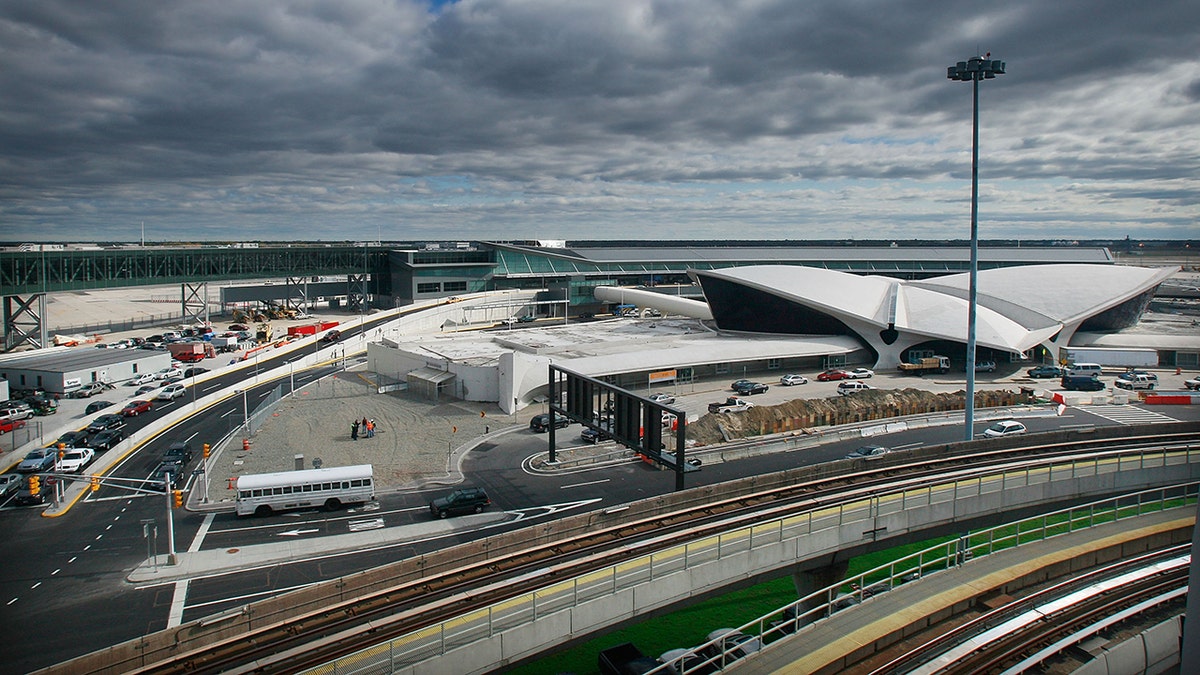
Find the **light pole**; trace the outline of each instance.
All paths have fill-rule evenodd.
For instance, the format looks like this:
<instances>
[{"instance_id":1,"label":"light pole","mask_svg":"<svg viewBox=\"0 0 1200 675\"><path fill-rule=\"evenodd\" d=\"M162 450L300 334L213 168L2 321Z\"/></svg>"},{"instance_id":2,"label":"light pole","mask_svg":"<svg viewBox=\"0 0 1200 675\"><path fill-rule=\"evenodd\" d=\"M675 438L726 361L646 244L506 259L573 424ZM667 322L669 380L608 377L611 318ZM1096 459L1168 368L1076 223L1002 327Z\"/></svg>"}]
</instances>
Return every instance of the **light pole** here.
<instances>
[{"instance_id":1,"label":"light pole","mask_svg":"<svg viewBox=\"0 0 1200 675\"><path fill-rule=\"evenodd\" d=\"M977 295L978 256L978 168L979 124L979 80L991 79L1005 73L1005 62L997 60L990 60L990 52L984 57L972 57L966 61L957 63L947 69L948 79L956 81L969 81L973 83L972 187L971 210L968 335L966 361L967 382L965 408L965 441L973 439L974 411Z\"/></svg>"}]
</instances>

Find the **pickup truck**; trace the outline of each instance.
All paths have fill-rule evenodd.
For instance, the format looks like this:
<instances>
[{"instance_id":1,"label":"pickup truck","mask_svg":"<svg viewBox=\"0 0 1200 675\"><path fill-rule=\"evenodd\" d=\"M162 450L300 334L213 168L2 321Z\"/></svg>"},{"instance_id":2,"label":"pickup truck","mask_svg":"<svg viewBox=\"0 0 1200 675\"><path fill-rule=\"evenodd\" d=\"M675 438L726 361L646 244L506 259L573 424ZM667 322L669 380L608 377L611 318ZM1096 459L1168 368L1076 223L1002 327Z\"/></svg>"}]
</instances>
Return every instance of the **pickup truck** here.
<instances>
[{"instance_id":1,"label":"pickup truck","mask_svg":"<svg viewBox=\"0 0 1200 675\"><path fill-rule=\"evenodd\" d=\"M753 403L737 397L729 397L723 402L710 403L707 410L711 413L732 413L743 412L753 407Z\"/></svg>"},{"instance_id":2,"label":"pickup truck","mask_svg":"<svg viewBox=\"0 0 1200 675\"><path fill-rule=\"evenodd\" d=\"M913 362L905 363L899 363L898 368L902 374L906 374L919 375L928 372L935 372L941 374L948 372L949 368L949 359L944 356L932 356L919 359Z\"/></svg>"},{"instance_id":3,"label":"pickup truck","mask_svg":"<svg viewBox=\"0 0 1200 675\"><path fill-rule=\"evenodd\" d=\"M1127 373L1118 377L1114 382L1115 387L1131 390L1153 390L1156 382L1146 375L1142 374L1137 374Z\"/></svg>"}]
</instances>

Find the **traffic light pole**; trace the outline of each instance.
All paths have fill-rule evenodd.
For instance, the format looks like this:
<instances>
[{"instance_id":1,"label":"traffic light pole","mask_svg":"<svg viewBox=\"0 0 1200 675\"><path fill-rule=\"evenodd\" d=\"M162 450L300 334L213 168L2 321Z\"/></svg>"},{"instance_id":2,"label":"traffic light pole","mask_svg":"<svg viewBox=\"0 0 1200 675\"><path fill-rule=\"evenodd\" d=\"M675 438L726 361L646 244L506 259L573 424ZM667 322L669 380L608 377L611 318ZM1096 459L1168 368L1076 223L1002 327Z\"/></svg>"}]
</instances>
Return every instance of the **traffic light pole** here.
<instances>
[{"instance_id":1,"label":"traffic light pole","mask_svg":"<svg viewBox=\"0 0 1200 675\"><path fill-rule=\"evenodd\" d=\"M175 549L175 540L173 522L174 494L174 490L170 489L172 482L172 474L168 473L164 477L164 492L166 500L166 507L167 513L166 520L168 536L168 544L167 565L173 565L177 564Z\"/></svg>"}]
</instances>

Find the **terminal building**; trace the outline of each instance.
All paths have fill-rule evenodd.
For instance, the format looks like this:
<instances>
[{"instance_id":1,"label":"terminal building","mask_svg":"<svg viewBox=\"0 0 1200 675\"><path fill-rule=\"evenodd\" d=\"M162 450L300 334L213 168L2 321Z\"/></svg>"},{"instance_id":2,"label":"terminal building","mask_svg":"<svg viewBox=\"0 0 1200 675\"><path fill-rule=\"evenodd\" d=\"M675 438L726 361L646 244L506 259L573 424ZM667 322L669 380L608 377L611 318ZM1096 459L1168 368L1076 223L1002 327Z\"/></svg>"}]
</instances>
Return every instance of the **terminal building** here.
<instances>
[{"instance_id":1,"label":"terminal building","mask_svg":"<svg viewBox=\"0 0 1200 675\"><path fill-rule=\"evenodd\" d=\"M445 322L439 334L416 334L398 328L371 350L371 368L400 382L411 372L410 385L434 394L474 400L496 400L509 413L545 398L547 366L551 363L631 389L649 391L652 383L682 388L700 378L770 373L808 372L856 364L885 370L924 355L948 355L957 369L965 370L968 297L965 251L950 249L850 249L855 255L832 249L715 249L702 252L665 248L651 251L572 249L493 244L496 264L484 288L515 287L504 303L464 304L461 318ZM1137 325L1159 285L1179 268L1116 266L1106 250L1010 249L983 254L978 290L977 360L994 360L1010 370L1059 359L1064 348L1079 341L1090 344ZM1126 346L1153 347L1160 354L1160 365L1194 364L1200 352L1200 339L1193 332L1176 336L1136 335L1125 339ZM480 308L494 313L482 322L500 329L462 335L462 328L479 327ZM513 316L541 319L537 325L514 330ZM424 265L413 257L413 280ZM609 318L601 323L578 323L579 319Z\"/></svg>"}]
</instances>

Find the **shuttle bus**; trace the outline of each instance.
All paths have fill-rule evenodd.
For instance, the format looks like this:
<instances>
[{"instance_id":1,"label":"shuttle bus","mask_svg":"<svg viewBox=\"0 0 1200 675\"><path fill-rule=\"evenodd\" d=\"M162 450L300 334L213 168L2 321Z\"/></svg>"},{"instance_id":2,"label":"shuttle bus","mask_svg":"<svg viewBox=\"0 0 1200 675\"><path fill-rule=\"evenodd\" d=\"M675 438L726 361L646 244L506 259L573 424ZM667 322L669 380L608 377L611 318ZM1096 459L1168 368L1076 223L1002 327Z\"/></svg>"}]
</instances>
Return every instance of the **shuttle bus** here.
<instances>
[{"instance_id":1,"label":"shuttle bus","mask_svg":"<svg viewBox=\"0 0 1200 675\"><path fill-rule=\"evenodd\" d=\"M238 478L236 485L236 515L268 515L276 511L312 507L322 507L332 511L346 505L364 503L375 499L372 465L356 465L352 466L245 475Z\"/></svg>"}]
</instances>

